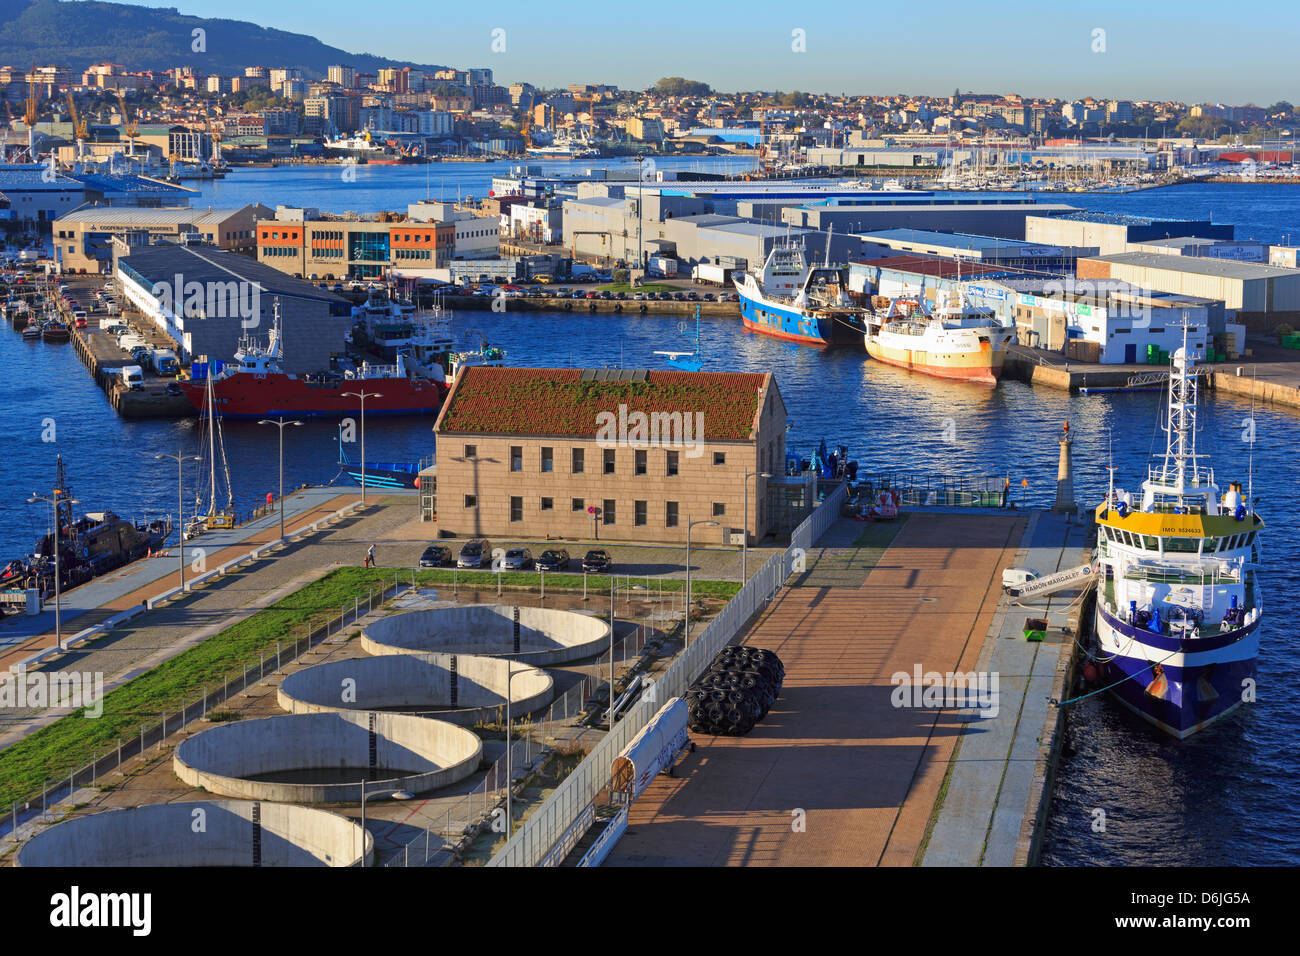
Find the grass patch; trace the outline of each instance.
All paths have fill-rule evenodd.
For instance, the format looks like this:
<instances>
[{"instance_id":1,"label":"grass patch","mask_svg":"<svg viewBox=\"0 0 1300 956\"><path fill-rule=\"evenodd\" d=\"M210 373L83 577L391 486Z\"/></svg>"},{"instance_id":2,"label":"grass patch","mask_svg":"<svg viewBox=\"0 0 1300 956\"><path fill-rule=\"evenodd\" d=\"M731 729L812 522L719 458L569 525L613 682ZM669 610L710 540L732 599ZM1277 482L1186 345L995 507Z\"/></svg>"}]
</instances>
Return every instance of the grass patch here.
<instances>
[{"instance_id":1,"label":"grass patch","mask_svg":"<svg viewBox=\"0 0 1300 956\"><path fill-rule=\"evenodd\" d=\"M495 589L497 584L498 573L490 571L454 571L450 569L424 569L416 573L416 584L452 584L478 590ZM743 586L738 582L692 579L692 597L709 597L731 599ZM631 576L632 593L642 593L648 596L659 593L661 584L664 593L685 591L685 579L663 579L651 578L647 587L645 577ZM540 589L542 575L536 572L505 571L500 574L503 589ZM544 575L547 590L583 591L583 575L556 572ZM611 584L610 576L601 574L588 574L586 585L587 593L609 593ZM616 574L614 578L621 594L627 593L626 578ZM403 578L403 582L410 582L409 571Z\"/></svg>"}]
</instances>

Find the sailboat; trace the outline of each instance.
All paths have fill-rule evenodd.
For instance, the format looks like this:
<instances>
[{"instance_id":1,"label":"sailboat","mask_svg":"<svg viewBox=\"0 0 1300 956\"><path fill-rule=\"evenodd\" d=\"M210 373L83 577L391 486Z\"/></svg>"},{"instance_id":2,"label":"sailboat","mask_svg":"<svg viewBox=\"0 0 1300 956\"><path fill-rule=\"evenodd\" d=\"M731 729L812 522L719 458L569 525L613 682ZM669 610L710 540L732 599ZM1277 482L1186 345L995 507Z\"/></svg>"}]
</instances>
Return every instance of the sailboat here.
<instances>
[{"instance_id":1,"label":"sailboat","mask_svg":"<svg viewBox=\"0 0 1300 956\"><path fill-rule=\"evenodd\" d=\"M221 418L216 409L216 402L213 390L213 375L206 376L206 398L200 418L202 462L200 487L196 499L195 515L186 526L184 534L187 540L214 529L229 529L234 527L233 492L228 463L225 452L221 426Z\"/></svg>"}]
</instances>

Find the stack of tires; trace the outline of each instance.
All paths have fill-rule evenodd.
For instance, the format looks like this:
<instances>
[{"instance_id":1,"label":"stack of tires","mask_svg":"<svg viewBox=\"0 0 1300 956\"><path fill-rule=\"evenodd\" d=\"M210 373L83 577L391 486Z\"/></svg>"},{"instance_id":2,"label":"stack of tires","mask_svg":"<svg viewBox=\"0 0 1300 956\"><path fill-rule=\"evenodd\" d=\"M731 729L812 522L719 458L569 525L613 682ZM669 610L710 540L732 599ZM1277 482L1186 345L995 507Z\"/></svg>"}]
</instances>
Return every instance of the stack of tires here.
<instances>
[{"instance_id":1,"label":"stack of tires","mask_svg":"<svg viewBox=\"0 0 1300 956\"><path fill-rule=\"evenodd\" d=\"M784 667L776 654L769 650L743 646L726 646L714 658L708 670L685 694L688 705L688 725L691 732L737 736L747 734L767 713L780 694L784 676Z\"/></svg>"}]
</instances>

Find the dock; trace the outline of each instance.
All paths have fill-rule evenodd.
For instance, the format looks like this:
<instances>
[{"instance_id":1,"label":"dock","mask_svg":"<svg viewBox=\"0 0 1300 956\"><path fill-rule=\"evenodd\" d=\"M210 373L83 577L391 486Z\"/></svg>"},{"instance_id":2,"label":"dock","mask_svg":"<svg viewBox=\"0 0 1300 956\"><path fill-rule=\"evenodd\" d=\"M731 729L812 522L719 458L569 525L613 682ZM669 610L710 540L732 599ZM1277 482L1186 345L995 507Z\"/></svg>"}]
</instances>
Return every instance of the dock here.
<instances>
[{"instance_id":1,"label":"dock","mask_svg":"<svg viewBox=\"0 0 1300 956\"><path fill-rule=\"evenodd\" d=\"M1042 512L946 510L910 513L887 548L872 547L868 526L841 518L809 553L809 564L749 627L741 642L775 650L786 666L785 688L766 718L746 737L692 736L698 748L677 767L673 777L658 776L631 809L628 828L606 865L907 866L964 863L1000 865L1027 863L1050 778L1061 713L1047 699L1063 697L1075 641L1062 633L1073 596L1051 598L1048 641L1028 644L1019 629L1045 607L1019 608L1001 592L1001 570L1029 560L1043 572L1077 564L1089 531L1080 519ZM993 707L919 706L895 681L895 675L981 673L998 676Z\"/></svg>"}]
</instances>

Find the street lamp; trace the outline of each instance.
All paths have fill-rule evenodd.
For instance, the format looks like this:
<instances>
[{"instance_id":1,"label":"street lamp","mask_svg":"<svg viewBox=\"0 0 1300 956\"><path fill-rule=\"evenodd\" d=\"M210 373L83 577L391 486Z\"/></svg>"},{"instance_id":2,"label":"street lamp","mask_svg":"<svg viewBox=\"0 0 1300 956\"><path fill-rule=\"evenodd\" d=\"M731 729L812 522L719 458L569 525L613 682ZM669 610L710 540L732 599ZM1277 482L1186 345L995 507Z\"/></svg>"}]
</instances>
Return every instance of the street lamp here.
<instances>
[{"instance_id":1,"label":"street lamp","mask_svg":"<svg viewBox=\"0 0 1300 956\"><path fill-rule=\"evenodd\" d=\"M264 419L257 422L262 425L277 425L279 434L279 500L280 522L280 536L282 543L285 537L285 525L283 479L283 430L286 425L301 426L303 422L295 420L286 422L282 416L278 420ZM364 418L363 420L363 437L364 435ZM363 465L363 478L364 476L364 463Z\"/></svg>"},{"instance_id":2,"label":"street lamp","mask_svg":"<svg viewBox=\"0 0 1300 956\"><path fill-rule=\"evenodd\" d=\"M176 460L178 467L178 501L177 524L179 561L180 589L184 591L184 576L185 562L183 550L184 536L183 509L183 478L182 465L185 460L200 461L199 456L186 456L182 454L174 454L161 453L154 456L155 460L168 459Z\"/></svg>"},{"instance_id":3,"label":"street lamp","mask_svg":"<svg viewBox=\"0 0 1300 956\"><path fill-rule=\"evenodd\" d=\"M58 503L77 504L81 503L78 499L66 497L61 489L52 489L52 497L39 496L35 492L27 501L31 503L45 502L51 505L53 521L54 582L56 636L57 650L62 651L61 630L61 575L60 552L60 524L58 510Z\"/></svg>"},{"instance_id":4,"label":"street lamp","mask_svg":"<svg viewBox=\"0 0 1300 956\"><path fill-rule=\"evenodd\" d=\"M507 660L506 723L506 739L507 811L507 840L511 838L513 821L512 798L512 739L511 684L513 676L513 660Z\"/></svg>"},{"instance_id":5,"label":"street lamp","mask_svg":"<svg viewBox=\"0 0 1300 956\"><path fill-rule=\"evenodd\" d=\"M718 526L719 522L709 519L702 519L692 522L687 514L686 570L686 598L684 620L683 651L689 644L689 620L691 604L691 585L690 536L691 528L697 525L708 526Z\"/></svg>"},{"instance_id":6,"label":"street lamp","mask_svg":"<svg viewBox=\"0 0 1300 956\"><path fill-rule=\"evenodd\" d=\"M413 794L403 789L383 790L378 790L368 794L366 790L367 781L363 778L361 782L361 812L360 825L361 851L359 855L364 867L364 840L366 832L366 821L365 808L367 798L385 796L400 800L412 799Z\"/></svg>"},{"instance_id":7,"label":"street lamp","mask_svg":"<svg viewBox=\"0 0 1300 956\"><path fill-rule=\"evenodd\" d=\"M744 479L744 523L742 549L742 588L747 580L747 557L748 523L749 514L748 509L748 482L751 477L760 477L767 480L773 476L767 472L746 472Z\"/></svg>"},{"instance_id":8,"label":"street lamp","mask_svg":"<svg viewBox=\"0 0 1300 956\"><path fill-rule=\"evenodd\" d=\"M365 434L365 399L382 397L381 393L373 392L369 393L364 391L358 392L346 392L341 394L346 397L359 397L361 401L361 472L362 506L366 501Z\"/></svg>"}]
</instances>

